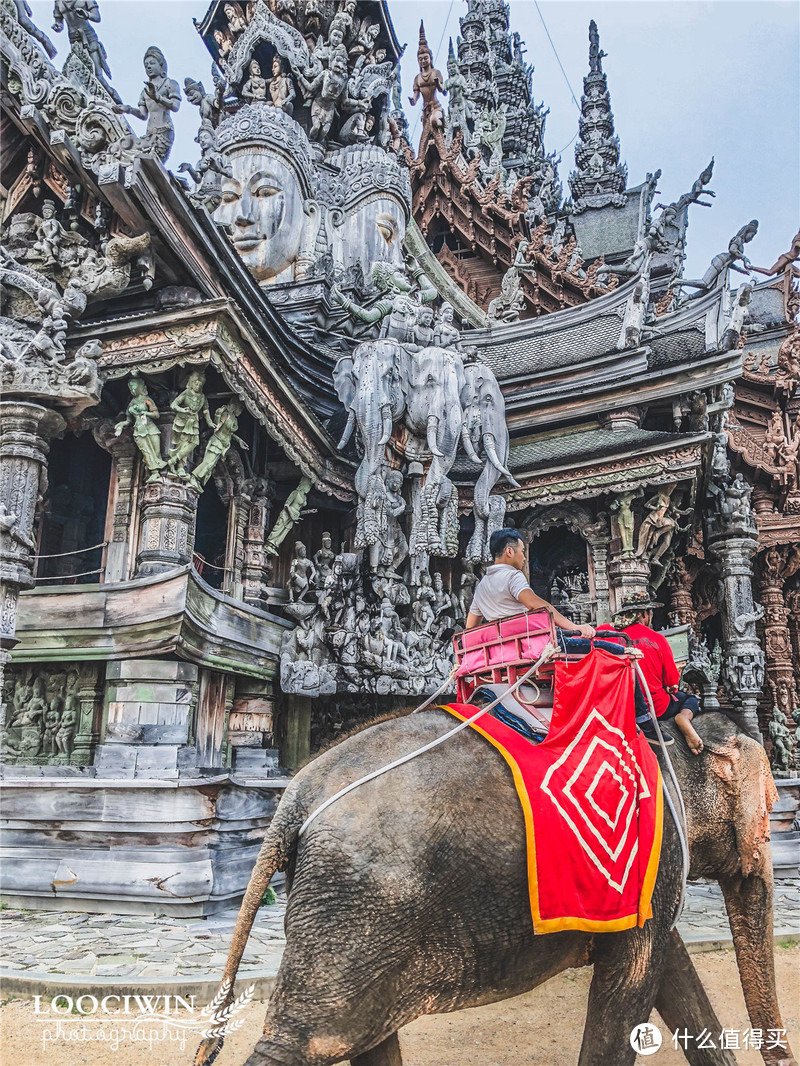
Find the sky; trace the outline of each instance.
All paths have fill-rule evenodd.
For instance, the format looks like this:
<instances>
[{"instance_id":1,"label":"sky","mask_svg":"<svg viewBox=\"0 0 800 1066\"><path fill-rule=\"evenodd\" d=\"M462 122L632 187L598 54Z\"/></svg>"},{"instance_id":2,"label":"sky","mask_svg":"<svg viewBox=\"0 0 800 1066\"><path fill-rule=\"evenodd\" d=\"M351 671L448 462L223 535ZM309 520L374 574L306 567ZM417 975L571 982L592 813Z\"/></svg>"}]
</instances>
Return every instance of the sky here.
<instances>
[{"instance_id":1,"label":"sky","mask_svg":"<svg viewBox=\"0 0 800 1066\"><path fill-rule=\"evenodd\" d=\"M582 80L588 69L588 23L593 17L598 24L616 129L630 187L642 183L647 172L662 168L658 200L669 202L685 192L714 155L716 168L710 187L717 193L713 209L691 208L686 277L699 277L742 225L754 217L761 222L758 235L749 246L749 257L756 265L768 267L788 248L800 222L800 6L793 0L553 0L510 0L510 27L520 33L527 49L526 61L534 65L533 96L550 108L545 131L545 149L561 153L559 174L567 194L577 126ZM166 55L170 75L180 82L188 75L211 85L209 56L191 21L201 19L208 6L203 0L100 0L101 22L97 30L107 52L114 85L126 103L137 103L143 80L142 58L148 45L157 44ZM409 43L402 65L404 98L409 94L415 72L420 13L424 15L427 38L439 69L445 69L449 37L458 35L458 18L466 12L466 0L390 0L389 8L399 41ZM184 101L175 119L176 140L167 165L174 170L184 160L194 163L201 153L193 140L199 126L197 110ZM51 33L53 0L30 0L34 21L49 34L58 48L57 64L69 51L65 33ZM416 141L420 132L413 108L405 107ZM144 124L130 119L136 131Z\"/></svg>"}]
</instances>

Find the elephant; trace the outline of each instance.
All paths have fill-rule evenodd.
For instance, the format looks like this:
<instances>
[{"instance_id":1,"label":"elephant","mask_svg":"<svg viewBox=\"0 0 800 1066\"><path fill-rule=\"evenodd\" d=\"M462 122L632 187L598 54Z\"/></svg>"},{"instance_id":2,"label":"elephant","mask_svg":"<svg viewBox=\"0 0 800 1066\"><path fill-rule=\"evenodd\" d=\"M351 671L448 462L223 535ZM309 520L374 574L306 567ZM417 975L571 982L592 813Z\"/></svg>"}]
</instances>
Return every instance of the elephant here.
<instances>
[{"instance_id":1,"label":"elephant","mask_svg":"<svg viewBox=\"0 0 800 1066\"><path fill-rule=\"evenodd\" d=\"M404 422L413 435L425 441L432 457L430 467L415 510L414 528L412 532L412 552L423 551L435 555L451 555L457 551L457 501L455 488L448 476L453 465L462 435L462 414L460 394L464 384L463 363L457 350L433 346L420 347L404 346L401 350L400 374L405 401Z\"/></svg>"},{"instance_id":2,"label":"elephant","mask_svg":"<svg viewBox=\"0 0 800 1066\"><path fill-rule=\"evenodd\" d=\"M391 437L394 422L402 417L405 401L398 372L398 342L391 339L365 341L358 345L351 355L342 356L336 363L333 374L336 391L348 414L348 420L338 446L341 450L346 446L356 425L363 443L364 455L355 477L355 487L358 497L358 531L356 547L361 548L380 543L386 526L385 447Z\"/></svg>"},{"instance_id":3,"label":"elephant","mask_svg":"<svg viewBox=\"0 0 800 1066\"><path fill-rule=\"evenodd\" d=\"M441 736L452 727L452 717L439 708L374 723L323 752L303 768L290 783L268 829L242 903L224 973L228 1004L234 999L233 982L261 899L275 871L287 872L286 945L260 1040L244 1066L326 1066L349 1059L353 1066L403 1066L397 1030L420 1016L481 1005L525 993L566 968L594 965L579 1066L633 1066L636 1055L628 1036L656 1007L669 1029L719 1032L721 1027L673 922L682 888L681 852L675 823L665 808L660 864L652 900L653 916L640 927L612 933L568 931L534 935L528 895L524 819L512 777L501 754L470 728L442 745L362 785L322 811L299 837L305 819L343 786ZM763 1030L783 1029L776 997L772 940L772 873L767 816L776 792L763 748L717 712L696 719L705 749L695 758L677 741L669 750L687 809L690 877L714 877L722 886L751 1024ZM736 1066L731 1051L702 1049L691 1042L685 1053L692 1066ZM208 1037L199 1047L194 1066L211 1066L221 1046L220 1037ZM761 1052L768 1066L798 1066L789 1048L766 1049ZM672 722L663 731L679 737Z\"/></svg>"},{"instance_id":4,"label":"elephant","mask_svg":"<svg viewBox=\"0 0 800 1066\"><path fill-rule=\"evenodd\" d=\"M501 476L505 476L513 488L520 488L518 483L508 469L509 435L505 417L505 402L495 376L489 367L475 359L464 363L464 383L459 396L463 409L463 443L468 456L474 463L483 465L483 469L476 483L474 491L474 510L475 530L467 548L466 559L472 562L490 562L489 541L492 532L502 527L505 513L505 501L503 497L491 496L491 491ZM481 448L486 459L481 459L479 452Z\"/></svg>"}]
</instances>

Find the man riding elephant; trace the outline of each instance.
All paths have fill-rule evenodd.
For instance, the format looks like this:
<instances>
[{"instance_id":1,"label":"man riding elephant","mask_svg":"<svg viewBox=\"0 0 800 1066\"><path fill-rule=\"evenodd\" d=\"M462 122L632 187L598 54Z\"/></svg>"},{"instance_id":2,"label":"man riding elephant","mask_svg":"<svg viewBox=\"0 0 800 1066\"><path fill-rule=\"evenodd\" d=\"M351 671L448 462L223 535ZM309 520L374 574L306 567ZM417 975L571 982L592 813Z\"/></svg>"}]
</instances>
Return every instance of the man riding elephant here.
<instances>
[{"instance_id":1,"label":"man riding elephant","mask_svg":"<svg viewBox=\"0 0 800 1066\"><path fill-rule=\"evenodd\" d=\"M535 593L531 588L524 574L524 568L526 563L523 537L515 529L506 528L493 532L490 538L490 551L494 560L476 587L465 625L468 630L480 625L482 621L491 622L520 613L521 609L534 610L546 610L560 629L577 633L584 638L592 638L595 634L594 626L586 624L576 625Z\"/></svg>"},{"instance_id":2,"label":"man riding elephant","mask_svg":"<svg viewBox=\"0 0 800 1066\"><path fill-rule=\"evenodd\" d=\"M599 631L615 628L622 629L643 656L641 666L657 717L663 721L674 719L692 753L699 756L703 749L703 741L691 723L693 719L701 711L697 696L679 690L678 685L680 678L670 645L664 636L652 629L653 609L663 605L644 594L632 594L625 598L620 609L614 616L614 627L606 624L598 626ZM645 716L636 715L643 718L641 725L649 739L655 739L655 734Z\"/></svg>"}]
</instances>

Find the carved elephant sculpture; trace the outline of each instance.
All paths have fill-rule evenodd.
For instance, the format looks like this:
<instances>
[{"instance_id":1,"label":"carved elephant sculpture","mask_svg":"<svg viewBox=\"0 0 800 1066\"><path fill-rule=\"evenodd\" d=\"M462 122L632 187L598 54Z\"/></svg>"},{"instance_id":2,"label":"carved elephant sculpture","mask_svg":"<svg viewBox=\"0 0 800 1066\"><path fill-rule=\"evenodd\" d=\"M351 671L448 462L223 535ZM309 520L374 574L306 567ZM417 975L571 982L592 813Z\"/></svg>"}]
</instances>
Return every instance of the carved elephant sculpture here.
<instances>
[{"instance_id":1,"label":"carved elephant sculpture","mask_svg":"<svg viewBox=\"0 0 800 1066\"><path fill-rule=\"evenodd\" d=\"M463 443L470 460L484 466L474 488L474 508L475 530L467 548L466 557L469 561L478 562L490 561L489 539L493 531L502 527L505 514L505 501L503 497L490 495L499 478L504 476L514 488L520 487L507 467L509 452L509 436L505 416L505 403L501 390L491 369L480 361L469 361L463 367L464 384L459 395L463 411Z\"/></svg>"},{"instance_id":2,"label":"carved elephant sculpture","mask_svg":"<svg viewBox=\"0 0 800 1066\"><path fill-rule=\"evenodd\" d=\"M405 424L411 433L425 442L432 457L430 467L415 510L415 526L412 530L412 546L435 555L451 555L457 550L457 507L456 490L448 475L453 466L462 436L463 419L460 396L464 383L464 371L460 354L456 350L435 346L416 349L407 346L401 349L400 377L405 398Z\"/></svg>"},{"instance_id":3,"label":"carved elephant sculpture","mask_svg":"<svg viewBox=\"0 0 800 1066\"><path fill-rule=\"evenodd\" d=\"M668 1028L719 1033L721 1026L677 931L670 931L681 891L681 853L674 821L665 810L661 858L652 901L653 915L641 928L601 934L573 930L534 935L531 922L523 815L512 777L500 753L469 729L438 748L359 787L321 813L301 837L298 831L308 815L342 786L441 736L453 723L446 711L430 710L373 725L317 756L290 783L268 830L241 907L223 977L233 981L265 889L276 870L287 871L286 945L263 1031L245 1066L327 1066L349 1059L354 1066L402 1066L397 1030L421 1015L454 1011L519 995L569 967L594 965L579 1066L634 1066L630 1033L656 1006ZM695 720L706 747L695 758L678 740L670 750L687 811L691 878L715 878L722 886L751 1026L764 1032L784 1029L776 996L772 936L772 873L767 816L776 794L763 748L718 713ZM685 1054L691 1066L736 1066L732 1052L689 1044ZM797 1066L789 1048L768 1047L766 1040L761 1055L770 1066ZM219 1037L203 1041L194 1066L209 1066L220 1048Z\"/></svg>"},{"instance_id":4,"label":"carved elephant sculpture","mask_svg":"<svg viewBox=\"0 0 800 1066\"><path fill-rule=\"evenodd\" d=\"M364 455L355 477L355 486L358 497L358 530L356 547L361 548L380 542L385 512L385 447L391 435L393 426L403 415L405 400L397 367L398 342L385 339L368 341L358 345L351 355L340 357L334 369L334 383L338 396L348 413L348 421L338 445L340 449L345 447L357 426L363 445Z\"/></svg>"}]
</instances>

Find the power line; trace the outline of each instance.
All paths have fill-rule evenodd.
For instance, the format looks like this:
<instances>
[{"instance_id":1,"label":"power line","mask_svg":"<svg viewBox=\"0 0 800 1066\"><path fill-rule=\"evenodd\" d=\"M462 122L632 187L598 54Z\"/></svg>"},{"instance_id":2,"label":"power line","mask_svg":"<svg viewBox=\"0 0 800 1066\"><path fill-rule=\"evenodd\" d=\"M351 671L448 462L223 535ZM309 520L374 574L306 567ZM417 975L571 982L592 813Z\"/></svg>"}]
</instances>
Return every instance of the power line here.
<instances>
[{"instance_id":1,"label":"power line","mask_svg":"<svg viewBox=\"0 0 800 1066\"><path fill-rule=\"evenodd\" d=\"M574 102L580 112L581 109L559 56L539 6L538 0L534 0L535 6L538 13L548 39L571 95ZM568 144L565 148L570 146Z\"/></svg>"}]
</instances>

